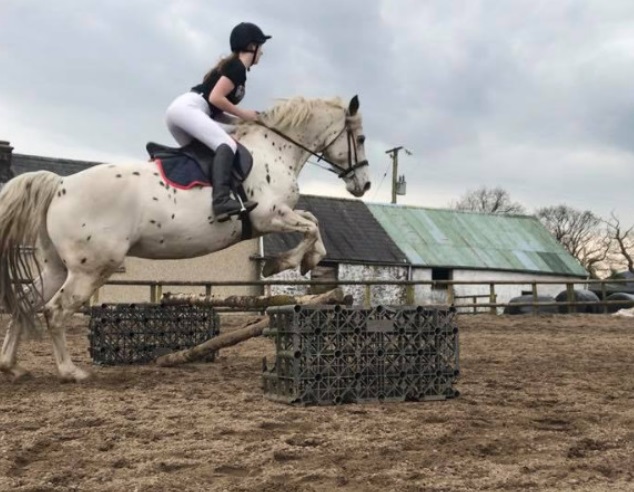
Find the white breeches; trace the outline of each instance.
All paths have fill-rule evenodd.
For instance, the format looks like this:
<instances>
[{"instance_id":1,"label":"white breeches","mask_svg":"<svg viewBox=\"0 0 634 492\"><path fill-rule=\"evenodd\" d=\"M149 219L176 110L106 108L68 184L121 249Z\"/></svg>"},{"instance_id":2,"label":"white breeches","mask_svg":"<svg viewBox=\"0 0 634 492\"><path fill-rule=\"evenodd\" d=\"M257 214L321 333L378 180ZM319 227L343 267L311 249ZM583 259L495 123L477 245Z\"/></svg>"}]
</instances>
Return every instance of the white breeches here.
<instances>
[{"instance_id":1,"label":"white breeches","mask_svg":"<svg viewBox=\"0 0 634 492\"><path fill-rule=\"evenodd\" d=\"M210 117L210 109L202 95L194 92L188 92L179 96L171 103L166 112L166 121L168 129L179 145L183 146L195 139L203 143L214 151L222 144L228 144L235 153L237 148L236 143L223 128L221 124Z\"/></svg>"}]
</instances>

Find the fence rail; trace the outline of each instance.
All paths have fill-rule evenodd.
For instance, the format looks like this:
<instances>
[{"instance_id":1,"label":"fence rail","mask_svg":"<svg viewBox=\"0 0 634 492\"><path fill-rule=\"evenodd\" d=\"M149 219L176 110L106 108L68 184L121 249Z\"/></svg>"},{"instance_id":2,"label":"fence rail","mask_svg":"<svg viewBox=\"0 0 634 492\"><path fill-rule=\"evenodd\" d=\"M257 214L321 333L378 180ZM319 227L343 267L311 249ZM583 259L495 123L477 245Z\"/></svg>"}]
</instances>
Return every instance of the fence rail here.
<instances>
[{"instance_id":1,"label":"fence rail","mask_svg":"<svg viewBox=\"0 0 634 492\"><path fill-rule=\"evenodd\" d=\"M268 280L246 281L191 281L139 280L109 280L105 286L122 286L145 287L149 288L149 301L155 303L160 302L165 287L200 287L208 297L215 287L248 287L299 286L315 287L322 286L361 286L365 289L363 303L370 304L372 286L405 286L405 296L409 303L414 299L414 287L419 286L444 286L446 290L447 303L455 305L462 310L476 312L480 309L486 309L492 314L497 314L498 308L506 308L510 303L497 302L496 286L513 285L529 286L534 302L512 303L516 307L532 307L535 314L540 307L553 306L567 306L569 312L573 312L575 307L596 305L603 308L603 312L607 314L609 305L622 305L625 301L606 301L608 290L613 291L617 285L631 283L633 279L585 280L581 279L571 280L543 280L539 281L513 280L477 281L473 280L327 280L322 281L304 280ZM568 294L566 301L558 302L538 301L538 289L540 285L564 285ZM575 301L574 291L576 286L582 286L585 291L591 285L600 285L601 301ZM457 286L488 286L489 294L474 294L456 295L455 290ZM91 300L93 304L99 302L99 290ZM471 303L455 302L471 298ZM489 302L478 302L478 299L487 299Z\"/></svg>"}]
</instances>

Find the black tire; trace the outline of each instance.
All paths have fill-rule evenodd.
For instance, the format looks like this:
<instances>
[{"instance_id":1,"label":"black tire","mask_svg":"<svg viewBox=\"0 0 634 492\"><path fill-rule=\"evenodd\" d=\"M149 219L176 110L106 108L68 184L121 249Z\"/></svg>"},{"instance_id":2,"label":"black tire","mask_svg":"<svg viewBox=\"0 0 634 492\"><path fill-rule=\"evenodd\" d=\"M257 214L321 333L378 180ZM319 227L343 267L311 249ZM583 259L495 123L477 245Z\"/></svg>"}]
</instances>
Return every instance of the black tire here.
<instances>
[{"instance_id":1,"label":"black tire","mask_svg":"<svg viewBox=\"0 0 634 492\"><path fill-rule=\"evenodd\" d=\"M515 315L533 314L534 312L541 314L557 314L558 310L556 305L544 306L537 306L535 312L532 306L514 306L514 304L527 303L531 303L535 300L532 295L523 295L511 299L508 304L504 309L504 314ZM556 300L551 296L537 295L537 303L548 302L553 302Z\"/></svg>"},{"instance_id":2,"label":"black tire","mask_svg":"<svg viewBox=\"0 0 634 492\"><path fill-rule=\"evenodd\" d=\"M603 310L602 306L595 304L586 304L574 306L568 306L564 304L558 306L559 313L563 314L574 313L588 313L592 314L601 313ZM600 300L598 296L593 292L589 290L573 290L573 302L599 302ZM564 290L555 297L556 302L564 303L568 301L567 291Z\"/></svg>"},{"instance_id":3,"label":"black tire","mask_svg":"<svg viewBox=\"0 0 634 492\"><path fill-rule=\"evenodd\" d=\"M614 313L621 309L628 309L634 307L634 294L622 293L616 293L609 295L606 299L606 301L623 301L622 303L609 305L607 307L609 313Z\"/></svg>"}]
</instances>

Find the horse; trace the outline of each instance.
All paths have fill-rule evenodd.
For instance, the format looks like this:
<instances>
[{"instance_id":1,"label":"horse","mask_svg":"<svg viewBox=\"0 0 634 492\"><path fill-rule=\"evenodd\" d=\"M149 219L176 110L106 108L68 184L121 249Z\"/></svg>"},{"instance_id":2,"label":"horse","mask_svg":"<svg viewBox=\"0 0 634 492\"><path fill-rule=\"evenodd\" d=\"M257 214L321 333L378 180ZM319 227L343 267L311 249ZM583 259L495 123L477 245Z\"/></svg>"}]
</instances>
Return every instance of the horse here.
<instances>
[{"instance_id":1,"label":"horse","mask_svg":"<svg viewBox=\"0 0 634 492\"><path fill-rule=\"evenodd\" d=\"M100 164L64 178L48 170L26 173L9 180L0 192L0 303L11 316L0 355L0 370L16 380L29 373L16 363L21 333L38 333L37 313L41 312L51 338L57 370L62 381L78 382L90 378L90 373L73 364L66 346L65 323L117 269L127 256L151 259L179 259L203 256L226 248L242 240L243 221L236 217L226 222L216 221L211 210L211 195L208 187L198 187L185 191L170 186L158 171L156 163L141 162ZM341 99L306 99L299 97L283 100L261 114L258 122L237 124L231 135L249 150L253 159L252 168L243 185L249 198L259 203L249 214L251 237L272 233L300 232L304 237L296 247L264 263L263 275L268 276L300 266L302 273L312 270L326 254L316 217L308 211L294 210L299 197L298 176L311 155L318 155L345 183L347 191L359 198L371 187L358 97L354 96L346 106ZM28 251L37 251L35 262L29 260Z\"/></svg>"}]
</instances>

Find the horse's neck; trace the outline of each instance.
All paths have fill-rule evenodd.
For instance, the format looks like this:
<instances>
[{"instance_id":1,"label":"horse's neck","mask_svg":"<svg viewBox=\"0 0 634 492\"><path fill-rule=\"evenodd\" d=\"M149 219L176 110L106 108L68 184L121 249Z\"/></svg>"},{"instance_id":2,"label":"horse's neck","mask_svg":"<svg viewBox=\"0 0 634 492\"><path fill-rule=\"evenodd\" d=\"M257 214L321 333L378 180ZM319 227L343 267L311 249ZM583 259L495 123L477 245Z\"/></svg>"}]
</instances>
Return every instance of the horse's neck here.
<instances>
[{"instance_id":1,"label":"horse's neck","mask_svg":"<svg viewBox=\"0 0 634 492\"><path fill-rule=\"evenodd\" d=\"M335 122L334 111L325 111L314 115L306 122L298 126L281 131L288 139L262 127L257 128L259 145L253 149L256 153L258 148L263 149L267 157L264 161L280 167L285 173L290 168L296 177L298 177L311 154L291 141L295 141L313 152L319 151L323 146L325 139L332 133Z\"/></svg>"}]
</instances>

